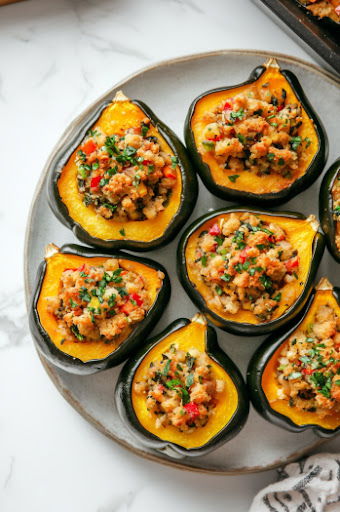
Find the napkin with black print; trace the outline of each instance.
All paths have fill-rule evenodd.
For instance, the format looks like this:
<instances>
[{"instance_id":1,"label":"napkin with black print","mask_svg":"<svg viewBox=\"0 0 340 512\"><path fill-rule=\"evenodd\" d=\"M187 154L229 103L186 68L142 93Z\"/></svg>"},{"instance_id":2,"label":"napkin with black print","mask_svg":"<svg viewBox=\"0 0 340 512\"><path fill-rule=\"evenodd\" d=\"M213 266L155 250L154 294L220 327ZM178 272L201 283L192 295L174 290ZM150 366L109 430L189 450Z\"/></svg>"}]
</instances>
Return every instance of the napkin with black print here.
<instances>
[{"instance_id":1,"label":"napkin with black print","mask_svg":"<svg viewBox=\"0 0 340 512\"><path fill-rule=\"evenodd\" d=\"M291 463L279 470L279 478L277 482L268 486L257 494L253 502L249 512L340 512L340 453L338 454L320 454L314 455L296 463Z\"/></svg>"}]
</instances>

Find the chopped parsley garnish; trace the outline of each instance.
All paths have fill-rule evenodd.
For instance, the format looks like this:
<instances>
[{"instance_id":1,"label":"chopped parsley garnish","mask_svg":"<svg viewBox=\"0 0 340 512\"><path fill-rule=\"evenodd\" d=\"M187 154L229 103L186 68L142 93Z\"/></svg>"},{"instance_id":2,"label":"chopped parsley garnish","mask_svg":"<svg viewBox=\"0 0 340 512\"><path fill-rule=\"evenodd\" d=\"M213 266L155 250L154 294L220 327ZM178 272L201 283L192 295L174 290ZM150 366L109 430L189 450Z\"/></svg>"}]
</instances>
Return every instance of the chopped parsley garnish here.
<instances>
[{"instance_id":1,"label":"chopped parsley garnish","mask_svg":"<svg viewBox=\"0 0 340 512\"><path fill-rule=\"evenodd\" d=\"M79 295L80 299L81 299L86 302L90 302L91 301L91 297L86 287L81 287L80 292L79 290Z\"/></svg>"},{"instance_id":2,"label":"chopped parsley garnish","mask_svg":"<svg viewBox=\"0 0 340 512\"><path fill-rule=\"evenodd\" d=\"M175 156L171 156L171 160L172 164L171 165L172 169L176 169L176 167L178 164L178 158Z\"/></svg>"},{"instance_id":3,"label":"chopped parsley garnish","mask_svg":"<svg viewBox=\"0 0 340 512\"><path fill-rule=\"evenodd\" d=\"M299 136L295 136L297 137L292 137L290 143L292 150L296 151L301 143L302 142L302 138Z\"/></svg>"},{"instance_id":4,"label":"chopped parsley garnish","mask_svg":"<svg viewBox=\"0 0 340 512\"><path fill-rule=\"evenodd\" d=\"M171 359L167 359L163 369L162 374L163 376L167 376L169 372L171 363ZM179 383L180 385L180 381L178 381Z\"/></svg>"},{"instance_id":5,"label":"chopped parsley garnish","mask_svg":"<svg viewBox=\"0 0 340 512\"><path fill-rule=\"evenodd\" d=\"M149 129L149 125L145 124L146 123L141 123L141 133L143 137L146 137L147 134Z\"/></svg>"},{"instance_id":6,"label":"chopped parsley garnish","mask_svg":"<svg viewBox=\"0 0 340 512\"><path fill-rule=\"evenodd\" d=\"M232 175L228 176L228 178L231 182L235 183L237 179L238 179L240 175Z\"/></svg>"},{"instance_id":7,"label":"chopped parsley garnish","mask_svg":"<svg viewBox=\"0 0 340 512\"><path fill-rule=\"evenodd\" d=\"M244 116L244 110L245 109L241 108L237 111L232 111L230 114L230 118L235 121L235 120L239 119L242 120Z\"/></svg>"},{"instance_id":8,"label":"chopped parsley garnish","mask_svg":"<svg viewBox=\"0 0 340 512\"><path fill-rule=\"evenodd\" d=\"M77 326L76 325L72 325L70 329L74 335L79 341L83 341L84 340L84 336L81 334L80 333Z\"/></svg>"},{"instance_id":9,"label":"chopped parsley garnish","mask_svg":"<svg viewBox=\"0 0 340 512\"><path fill-rule=\"evenodd\" d=\"M216 292L220 297L223 293L223 289L218 285L216 285L215 290Z\"/></svg>"}]
</instances>

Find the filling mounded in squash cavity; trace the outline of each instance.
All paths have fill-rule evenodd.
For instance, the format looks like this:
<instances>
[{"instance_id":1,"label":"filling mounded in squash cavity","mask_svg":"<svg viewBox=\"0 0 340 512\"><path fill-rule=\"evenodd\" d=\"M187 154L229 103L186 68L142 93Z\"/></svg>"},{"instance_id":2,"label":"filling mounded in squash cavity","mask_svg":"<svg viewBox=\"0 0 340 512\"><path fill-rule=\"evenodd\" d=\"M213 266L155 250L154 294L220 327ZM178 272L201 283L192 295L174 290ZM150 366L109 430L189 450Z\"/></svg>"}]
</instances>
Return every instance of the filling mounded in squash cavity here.
<instances>
[{"instance_id":1,"label":"filling mounded in squash cavity","mask_svg":"<svg viewBox=\"0 0 340 512\"><path fill-rule=\"evenodd\" d=\"M145 357L138 368L133 379L132 392L133 407L139 421L144 428L161 439L172 442L189 449L201 447L214 437L230 420L237 409L238 399L237 389L224 369L207 355L205 348L206 326L194 321L169 335L155 346Z\"/></svg>"},{"instance_id":2,"label":"filling mounded in squash cavity","mask_svg":"<svg viewBox=\"0 0 340 512\"><path fill-rule=\"evenodd\" d=\"M61 199L67 207L70 217L92 236L105 240L122 239L150 242L162 236L179 208L181 198L182 180L176 157L165 140L140 107L127 98L119 96L103 112L98 120L72 155L62 171L58 183L58 188Z\"/></svg>"},{"instance_id":3,"label":"filling mounded in squash cavity","mask_svg":"<svg viewBox=\"0 0 340 512\"><path fill-rule=\"evenodd\" d=\"M317 133L313 122L309 117L277 65L270 65L255 82L227 90L211 93L198 100L191 121L191 125L197 149L204 163L208 165L215 184L228 188L257 194L276 193L288 187L299 178L305 174L319 148Z\"/></svg>"},{"instance_id":4,"label":"filling mounded in squash cavity","mask_svg":"<svg viewBox=\"0 0 340 512\"><path fill-rule=\"evenodd\" d=\"M262 387L272 409L288 417L297 425L314 424L333 429L340 425L340 308L331 290L318 290L312 303L307 315L296 331L278 348L266 366L262 376Z\"/></svg>"},{"instance_id":5,"label":"filling mounded in squash cavity","mask_svg":"<svg viewBox=\"0 0 340 512\"><path fill-rule=\"evenodd\" d=\"M333 218L335 225L335 244L339 252L340 250L340 172L339 170L336 176L334 182L331 192L332 196L333 214Z\"/></svg>"},{"instance_id":6,"label":"filling mounded in squash cavity","mask_svg":"<svg viewBox=\"0 0 340 512\"><path fill-rule=\"evenodd\" d=\"M301 1L311 13L321 19L327 17L325 18L329 18L338 23L340 23L340 0L301 0Z\"/></svg>"},{"instance_id":7,"label":"filling mounded in squash cavity","mask_svg":"<svg viewBox=\"0 0 340 512\"><path fill-rule=\"evenodd\" d=\"M202 224L188 239L185 254L187 273L192 284L204 300L208 309L224 319L242 323L260 324L279 318L295 303L302 292L310 270L313 243L316 231L309 220L306 220L236 211L219 215Z\"/></svg>"},{"instance_id":8,"label":"filling mounded in squash cavity","mask_svg":"<svg viewBox=\"0 0 340 512\"><path fill-rule=\"evenodd\" d=\"M98 257L88 258L69 254L57 253L47 259L47 266L40 293L37 308L41 324L54 344L62 351L85 362L95 359L103 359L116 350L131 334L135 326L143 320L155 301L164 276L159 272L141 263L129 260Z\"/></svg>"}]
</instances>

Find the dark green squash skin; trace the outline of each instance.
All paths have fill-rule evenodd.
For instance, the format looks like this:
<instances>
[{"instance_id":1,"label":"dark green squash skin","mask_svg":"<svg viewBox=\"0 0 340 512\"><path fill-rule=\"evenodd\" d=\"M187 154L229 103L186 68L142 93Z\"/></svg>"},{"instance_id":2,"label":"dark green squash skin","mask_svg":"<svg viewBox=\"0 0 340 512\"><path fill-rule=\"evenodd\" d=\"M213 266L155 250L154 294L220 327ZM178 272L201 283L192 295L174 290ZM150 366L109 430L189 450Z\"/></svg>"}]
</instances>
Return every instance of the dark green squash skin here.
<instances>
[{"instance_id":1,"label":"dark green squash skin","mask_svg":"<svg viewBox=\"0 0 340 512\"><path fill-rule=\"evenodd\" d=\"M235 212L250 212L254 214L261 214L301 219L307 218L303 214L296 212L281 212L268 211L251 208L244 208L235 206L217 210L204 215L194 221L183 233L179 243L177 255L177 270L179 279L186 292L195 305L203 312L207 315L208 319L223 330L237 335L246 336L256 336L270 333L274 330L278 329L290 322L301 310L304 306L312 289L314 278L318 269L318 266L323 254L325 245L324 236L319 230L315 235L313 246L312 262L309 274L303 290L298 299L283 315L278 318L263 324L259 324L239 323L224 319L212 311L208 308L204 299L196 290L189 279L186 268L185 252L188 239L202 224L218 215Z\"/></svg>"},{"instance_id":2,"label":"dark green squash skin","mask_svg":"<svg viewBox=\"0 0 340 512\"><path fill-rule=\"evenodd\" d=\"M159 291L155 302L147 313L144 320L137 325L128 337L114 352L103 359L93 360L84 362L59 350L41 325L37 309L37 305L46 269L46 261L43 261L38 268L37 279L29 311L29 323L31 332L38 350L47 360L56 366L70 373L85 375L93 374L120 364L126 359L145 341L146 337L158 322L170 298L171 288L169 277L164 267L159 263L149 259L133 256L124 252L106 253L99 253L94 249L89 248L73 244L69 244L63 246L59 251L62 253L71 254L89 258L94 257L121 258L139 262L164 273L163 284Z\"/></svg>"},{"instance_id":3,"label":"dark green squash skin","mask_svg":"<svg viewBox=\"0 0 340 512\"><path fill-rule=\"evenodd\" d=\"M340 156L331 166L325 174L321 184L319 196L319 216L321 225L326 237L326 243L329 251L335 260L340 264L340 252L337 247L335 241L336 227L332 212L333 210L332 187L338 175L340 176Z\"/></svg>"},{"instance_id":4,"label":"dark green squash skin","mask_svg":"<svg viewBox=\"0 0 340 512\"><path fill-rule=\"evenodd\" d=\"M208 165L203 161L199 152L196 146L193 132L191 128L191 120L194 113L197 102L203 98L213 93L231 90L243 86L250 85L258 79L266 69L263 65L255 68L252 72L248 80L240 84L212 89L201 94L194 100L189 108L185 123L184 134L186 145L192 160L204 184L211 193L220 198L230 201L268 206L276 206L288 201L302 191L308 188L320 175L324 167L328 154L328 140L327 135L320 119L314 110L306 97L302 88L296 76L290 70L281 70L281 72L292 88L307 114L313 121L317 134L319 145L319 150L315 155L306 173L288 187L276 193L263 193L257 194L250 192L237 190L219 185L214 181Z\"/></svg>"},{"instance_id":5,"label":"dark green squash skin","mask_svg":"<svg viewBox=\"0 0 340 512\"><path fill-rule=\"evenodd\" d=\"M132 401L132 385L135 372L148 352L161 341L172 333L189 324L190 320L182 318L176 320L160 333L149 340L146 346L142 347L124 366L118 379L115 392L116 405L121 419L134 436L145 446L154 450L163 451L171 457L200 456L208 453L228 441L239 433L243 427L247 419L249 411L249 401L245 384L240 372L234 363L218 345L216 331L211 327L207 325L206 344L206 351L209 357L219 364L226 371L236 387L238 392L238 408L226 426L208 442L199 448L187 449L174 443L162 440L145 429L139 422L133 408Z\"/></svg>"},{"instance_id":6,"label":"dark green squash skin","mask_svg":"<svg viewBox=\"0 0 340 512\"><path fill-rule=\"evenodd\" d=\"M261 416L268 421L285 429L297 433L302 432L308 429L312 429L319 437L329 438L340 432L340 425L335 429L327 429L320 426L311 424L299 425L295 424L290 418L279 413L271 408L261 385L262 375L267 364L272 356L281 344L287 340L299 326L307 314L315 296L315 290L313 290L304 310L294 322L289 329L282 329L278 332L268 337L253 355L249 363L247 374L247 385L251 401L254 407ZM334 288L333 293L340 306L340 288Z\"/></svg>"},{"instance_id":7,"label":"dark green squash skin","mask_svg":"<svg viewBox=\"0 0 340 512\"><path fill-rule=\"evenodd\" d=\"M196 175L192 167L185 148L174 132L157 118L155 114L142 102L134 100L132 102L142 110L166 141L177 158L182 178L182 188L180 204L176 214L161 237L149 242L130 240L107 240L91 236L79 223L75 222L69 214L66 206L60 198L58 187L58 180L64 167L74 151L80 144L87 132L100 116L102 112L111 102L106 100L95 110L90 113L82 124L76 131L72 138L68 139L63 146L57 152L49 164L48 197L49 204L54 214L64 225L72 230L74 234L80 241L89 245L106 249L127 249L135 251L148 251L166 245L176 236L191 214L198 198L198 184Z\"/></svg>"}]
</instances>

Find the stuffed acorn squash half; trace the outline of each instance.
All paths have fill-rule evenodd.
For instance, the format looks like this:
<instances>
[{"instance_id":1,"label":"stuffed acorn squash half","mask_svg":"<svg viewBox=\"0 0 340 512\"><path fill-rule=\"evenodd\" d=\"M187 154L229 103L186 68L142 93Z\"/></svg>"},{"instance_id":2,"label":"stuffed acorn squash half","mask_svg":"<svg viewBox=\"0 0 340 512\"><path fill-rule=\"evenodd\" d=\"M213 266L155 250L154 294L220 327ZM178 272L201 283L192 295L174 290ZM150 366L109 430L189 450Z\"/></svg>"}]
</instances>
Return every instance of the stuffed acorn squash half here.
<instances>
[{"instance_id":1,"label":"stuffed acorn squash half","mask_svg":"<svg viewBox=\"0 0 340 512\"><path fill-rule=\"evenodd\" d=\"M197 314L192 320L180 319L175 321L161 333L150 340L148 344L127 362L122 371L116 386L116 404L122 420L141 443L153 449L162 451L171 457L198 456L205 454L229 440L240 431L248 416L249 404L242 377L234 364L218 345L215 330L207 325L203 315Z\"/></svg>"},{"instance_id":2,"label":"stuffed acorn squash half","mask_svg":"<svg viewBox=\"0 0 340 512\"><path fill-rule=\"evenodd\" d=\"M122 252L111 254L101 254L92 249L74 245L66 245L59 249L53 244L49 244L46 248L45 260L40 265L30 313L30 327L40 353L55 365L71 373L90 374L118 365L123 361L139 346L158 321L170 297L170 282L164 267L150 259L138 258Z\"/></svg>"},{"instance_id":3,"label":"stuffed acorn squash half","mask_svg":"<svg viewBox=\"0 0 340 512\"><path fill-rule=\"evenodd\" d=\"M106 102L95 112L90 114L75 133L58 152L50 164L49 200L52 210L62 223L72 229L77 238L88 244L105 248L126 248L138 251L150 250L167 243L174 237L189 217L195 204L198 192L196 176L192 169L184 147L172 130L162 123L144 103L129 99L119 91L111 103Z\"/></svg>"},{"instance_id":4,"label":"stuffed acorn squash half","mask_svg":"<svg viewBox=\"0 0 340 512\"><path fill-rule=\"evenodd\" d=\"M318 230L318 223L313 215L308 218L299 213L262 211L248 208L230 207L211 212L194 221L182 235L178 249L178 272L181 283L191 299L200 310L206 314L209 320L222 329L235 334L250 336L265 334L282 326L294 318L304 305L312 288L315 275L324 250L324 237Z\"/></svg>"},{"instance_id":5,"label":"stuffed acorn squash half","mask_svg":"<svg viewBox=\"0 0 340 512\"><path fill-rule=\"evenodd\" d=\"M304 315L287 330L270 336L255 353L248 367L248 387L253 405L262 416L269 421L293 432L301 432L307 429L312 429L322 437L331 437L340 431L340 314L339 289L335 288L323 277L309 299Z\"/></svg>"},{"instance_id":6,"label":"stuffed acorn squash half","mask_svg":"<svg viewBox=\"0 0 340 512\"><path fill-rule=\"evenodd\" d=\"M329 250L332 255L337 262L340 263L340 158L338 158L331 166L325 174L320 188L319 203L319 214L321 226L326 236L326 243Z\"/></svg>"},{"instance_id":7,"label":"stuffed acorn squash half","mask_svg":"<svg viewBox=\"0 0 340 512\"><path fill-rule=\"evenodd\" d=\"M327 137L320 120L307 99L295 75L290 70L281 70L275 59L271 58L263 65L256 68L251 74L249 80L239 85L217 88L204 93L194 100L187 115L185 127L185 139L188 150L206 187L215 195L227 200L270 205L276 205L287 201L311 185L322 172L328 153Z\"/></svg>"}]
</instances>

